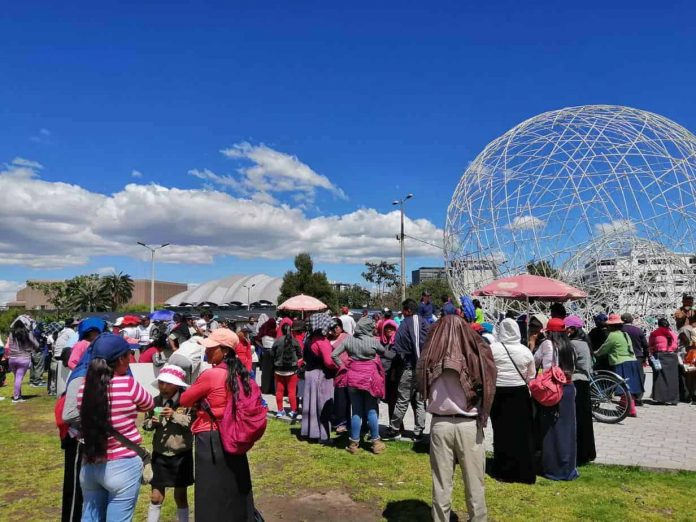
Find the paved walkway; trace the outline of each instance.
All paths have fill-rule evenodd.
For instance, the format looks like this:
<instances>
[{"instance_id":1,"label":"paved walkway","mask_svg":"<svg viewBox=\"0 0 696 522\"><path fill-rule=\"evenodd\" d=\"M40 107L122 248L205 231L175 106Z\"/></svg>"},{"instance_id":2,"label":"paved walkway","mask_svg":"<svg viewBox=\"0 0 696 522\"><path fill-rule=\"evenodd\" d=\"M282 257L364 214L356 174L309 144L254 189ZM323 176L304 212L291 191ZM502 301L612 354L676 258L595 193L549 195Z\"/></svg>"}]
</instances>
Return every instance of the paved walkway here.
<instances>
[{"instance_id":1,"label":"paved walkway","mask_svg":"<svg viewBox=\"0 0 696 522\"><path fill-rule=\"evenodd\" d=\"M694 445L689 443L689 438L693 439L696 434L696 405L681 403L676 406L660 406L651 404L648 399L644 407L638 407L638 418L628 418L617 424L594 423L598 463L637 466L651 468L696 471L696 453L688 449ZM380 424L384 426L388 425L388 414L386 404L380 404ZM406 430L412 430L414 423L413 414L410 407L404 422ZM492 428L486 428L486 440L487 450L492 451ZM264 395L271 410L275 411L275 397L268 395ZM646 397L650 397L651 387L651 376L648 372L646 383ZM429 433L430 415L428 415L425 433Z\"/></svg>"}]
</instances>

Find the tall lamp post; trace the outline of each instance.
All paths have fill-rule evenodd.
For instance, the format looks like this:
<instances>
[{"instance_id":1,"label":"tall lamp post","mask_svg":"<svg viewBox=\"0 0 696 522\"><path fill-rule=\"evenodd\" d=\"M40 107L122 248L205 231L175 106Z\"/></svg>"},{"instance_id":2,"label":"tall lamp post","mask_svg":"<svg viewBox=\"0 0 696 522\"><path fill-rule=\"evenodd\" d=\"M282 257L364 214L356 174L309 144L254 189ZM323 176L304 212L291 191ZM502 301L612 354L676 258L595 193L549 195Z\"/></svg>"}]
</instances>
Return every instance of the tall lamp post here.
<instances>
[{"instance_id":1,"label":"tall lamp post","mask_svg":"<svg viewBox=\"0 0 696 522\"><path fill-rule=\"evenodd\" d=\"M242 285L242 287L247 289L247 300L248 310L250 310L250 292L253 287L255 287L255 283L250 285Z\"/></svg>"},{"instance_id":2,"label":"tall lamp post","mask_svg":"<svg viewBox=\"0 0 696 522\"><path fill-rule=\"evenodd\" d=\"M156 251L165 247L169 245L170 243L161 244L160 246L154 247L146 244L142 242L137 242L137 244L146 248L151 251L151 274L150 297L150 313L154 312L154 296L155 274L155 255Z\"/></svg>"},{"instance_id":3,"label":"tall lamp post","mask_svg":"<svg viewBox=\"0 0 696 522\"><path fill-rule=\"evenodd\" d=\"M401 257L400 272L401 294L402 303L406 298L406 290L405 267L404 224L404 203L409 199L413 198L413 194L409 193L408 195L398 200L393 201L393 205L398 205L400 208L400 215L401 221L400 234L396 237L400 240Z\"/></svg>"}]
</instances>

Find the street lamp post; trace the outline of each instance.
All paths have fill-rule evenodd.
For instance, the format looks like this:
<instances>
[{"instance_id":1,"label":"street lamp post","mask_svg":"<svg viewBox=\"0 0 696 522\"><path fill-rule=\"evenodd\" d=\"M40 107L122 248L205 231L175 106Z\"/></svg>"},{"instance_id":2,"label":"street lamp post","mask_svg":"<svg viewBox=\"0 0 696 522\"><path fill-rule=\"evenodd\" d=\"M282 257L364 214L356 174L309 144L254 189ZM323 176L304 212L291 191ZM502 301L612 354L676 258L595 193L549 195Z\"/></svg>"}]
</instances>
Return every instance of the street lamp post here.
<instances>
[{"instance_id":1,"label":"street lamp post","mask_svg":"<svg viewBox=\"0 0 696 522\"><path fill-rule=\"evenodd\" d=\"M253 287L255 287L255 283L250 285L242 285L242 287L247 289L247 302L248 310L250 310L250 292Z\"/></svg>"},{"instance_id":2,"label":"street lamp post","mask_svg":"<svg viewBox=\"0 0 696 522\"><path fill-rule=\"evenodd\" d=\"M408 195L399 200L396 200L391 204L400 206L400 233L397 238L400 240L401 259L400 272L401 294L401 301L403 302L406 298L405 262L404 229L404 202L414 197L410 192Z\"/></svg>"},{"instance_id":3,"label":"street lamp post","mask_svg":"<svg viewBox=\"0 0 696 522\"><path fill-rule=\"evenodd\" d=\"M137 242L137 244L146 248L151 251L151 273L150 296L150 313L154 312L154 296L155 274L155 255L156 251L165 247L171 243L166 243L156 247L153 247L142 242Z\"/></svg>"}]
</instances>

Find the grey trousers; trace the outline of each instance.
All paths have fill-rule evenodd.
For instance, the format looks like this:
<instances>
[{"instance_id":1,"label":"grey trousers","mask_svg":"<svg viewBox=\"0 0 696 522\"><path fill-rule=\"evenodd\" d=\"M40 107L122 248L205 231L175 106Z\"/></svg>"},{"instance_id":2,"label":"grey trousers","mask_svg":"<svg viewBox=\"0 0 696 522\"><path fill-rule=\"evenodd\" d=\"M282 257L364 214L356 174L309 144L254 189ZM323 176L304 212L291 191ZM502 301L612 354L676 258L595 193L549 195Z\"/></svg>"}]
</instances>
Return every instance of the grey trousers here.
<instances>
[{"instance_id":1,"label":"grey trousers","mask_svg":"<svg viewBox=\"0 0 696 522\"><path fill-rule=\"evenodd\" d=\"M435 522L449 522L450 518L453 481L457 463L461 468L464 484L469 521L482 522L487 521L487 510L484 487L485 467L485 452L483 430L478 430L476 418L452 417L432 417L430 440L430 460L433 484L432 491L432 517Z\"/></svg>"},{"instance_id":2,"label":"grey trousers","mask_svg":"<svg viewBox=\"0 0 696 522\"><path fill-rule=\"evenodd\" d=\"M406 368L403 372L399 381L397 389L397 397L393 415L390 420L390 427L395 430L399 430L409 405L413 407L415 420L414 433L416 435L422 434L425 428L426 416L424 402L420 397L416 385L416 377L414 369Z\"/></svg>"},{"instance_id":3,"label":"grey trousers","mask_svg":"<svg viewBox=\"0 0 696 522\"><path fill-rule=\"evenodd\" d=\"M43 351L34 351L31 355L30 378L30 384L41 384L43 381L43 375L45 371L45 357Z\"/></svg>"}]
</instances>

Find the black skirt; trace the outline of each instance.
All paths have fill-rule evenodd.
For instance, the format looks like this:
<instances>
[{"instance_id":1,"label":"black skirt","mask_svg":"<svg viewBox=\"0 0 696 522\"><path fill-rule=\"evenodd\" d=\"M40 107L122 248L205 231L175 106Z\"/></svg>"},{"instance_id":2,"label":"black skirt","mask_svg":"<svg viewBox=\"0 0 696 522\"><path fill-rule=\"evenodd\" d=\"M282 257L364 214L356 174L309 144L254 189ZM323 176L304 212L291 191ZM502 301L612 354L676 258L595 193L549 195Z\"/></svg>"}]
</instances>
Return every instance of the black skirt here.
<instances>
[{"instance_id":1,"label":"black skirt","mask_svg":"<svg viewBox=\"0 0 696 522\"><path fill-rule=\"evenodd\" d=\"M579 476L576 466L576 455L577 449L576 430L575 389L573 384L564 385L562 400L558 405L550 407L538 405L537 413L542 444L542 467L541 474L551 480L573 480Z\"/></svg>"},{"instance_id":2,"label":"black skirt","mask_svg":"<svg viewBox=\"0 0 696 522\"><path fill-rule=\"evenodd\" d=\"M261 378L261 389L263 394L275 394L275 383L274 362L271 351L270 349L262 349L260 358Z\"/></svg>"},{"instance_id":3,"label":"black skirt","mask_svg":"<svg viewBox=\"0 0 696 522\"><path fill-rule=\"evenodd\" d=\"M532 402L527 385L513 387L497 387L495 396L490 415L493 431L494 458L492 472L493 477L499 480L509 482L534 483L536 479L534 459L533 417Z\"/></svg>"},{"instance_id":4,"label":"black skirt","mask_svg":"<svg viewBox=\"0 0 696 522\"><path fill-rule=\"evenodd\" d=\"M593 425L592 408L589 382L578 380L574 382L576 393L575 399L577 434L577 465L583 465L595 460L596 456L596 451Z\"/></svg>"},{"instance_id":5,"label":"black skirt","mask_svg":"<svg viewBox=\"0 0 696 522\"><path fill-rule=\"evenodd\" d=\"M250 470L246 455L232 455L224 452L218 431L212 431L195 434L195 469L196 473L195 494L195 517L197 522L252 522L255 518L255 513Z\"/></svg>"},{"instance_id":6,"label":"black skirt","mask_svg":"<svg viewBox=\"0 0 696 522\"><path fill-rule=\"evenodd\" d=\"M194 484L193 455L193 451L188 451L172 456L167 456L157 453L152 453L152 458L153 478L151 483L154 488L161 490L168 487L186 487Z\"/></svg>"},{"instance_id":7,"label":"black skirt","mask_svg":"<svg viewBox=\"0 0 696 522\"><path fill-rule=\"evenodd\" d=\"M653 371L653 386L652 399L656 402L674 404L679 403L679 365L677 353L659 352L656 355L660 362L662 369L658 371Z\"/></svg>"}]
</instances>

